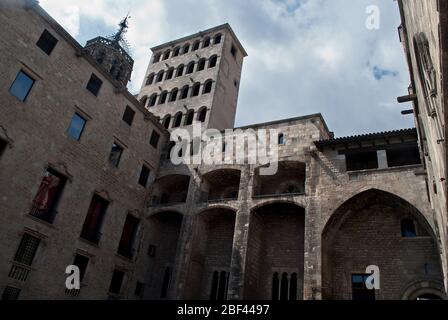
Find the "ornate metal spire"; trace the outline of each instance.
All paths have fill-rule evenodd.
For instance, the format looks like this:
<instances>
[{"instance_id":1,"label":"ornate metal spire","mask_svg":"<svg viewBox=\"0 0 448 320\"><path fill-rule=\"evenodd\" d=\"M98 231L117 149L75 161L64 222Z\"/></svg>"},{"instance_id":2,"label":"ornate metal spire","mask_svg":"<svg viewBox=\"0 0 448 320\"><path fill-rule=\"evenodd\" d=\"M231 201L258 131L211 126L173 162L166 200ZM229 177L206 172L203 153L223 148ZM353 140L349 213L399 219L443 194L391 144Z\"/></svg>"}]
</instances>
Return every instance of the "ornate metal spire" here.
<instances>
[{"instance_id":1,"label":"ornate metal spire","mask_svg":"<svg viewBox=\"0 0 448 320\"><path fill-rule=\"evenodd\" d=\"M124 19L120 22L119 27L120 27L117 33L112 37L114 42L118 44L122 43L121 42L125 41L124 36L124 35L127 31L128 27L128 21L131 17L128 13Z\"/></svg>"}]
</instances>

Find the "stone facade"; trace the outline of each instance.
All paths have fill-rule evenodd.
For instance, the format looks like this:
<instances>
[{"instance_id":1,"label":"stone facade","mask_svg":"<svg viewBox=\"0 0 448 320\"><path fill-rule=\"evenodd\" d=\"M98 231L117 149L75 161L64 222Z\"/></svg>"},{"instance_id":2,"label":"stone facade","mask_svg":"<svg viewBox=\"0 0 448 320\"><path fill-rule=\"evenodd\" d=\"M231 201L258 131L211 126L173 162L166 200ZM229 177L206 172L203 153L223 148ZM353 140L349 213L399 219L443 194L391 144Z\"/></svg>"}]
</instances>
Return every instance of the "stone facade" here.
<instances>
[{"instance_id":1,"label":"stone facade","mask_svg":"<svg viewBox=\"0 0 448 320\"><path fill-rule=\"evenodd\" d=\"M411 129L334 139L321 114L317 114L253 125L224 132L233 128L243 59L247 55L229 25L223 25L153 48L153 55L138 100L123 88L117 80L33 1L3 1L0 6L2 28L0 63L5 68L0 81L1 93L0 141L1 241L0 284L4 299L252 299L269 300L356 299L373 295L355 279L366 275L366 266L375 265L380 268L381 288L373 293L375 299L445 298L443 249L430 199L431 195L418 146L419 131ZM277 172L273 175L262 175L262 164L236 161L241 145L225 144L225 164L173 164L172 159L179 150L169 142L170 133L179 128L191 133L198 124L201 132L213 128L236 140L241 132L272 130L267 139L268 145L278 147ZM49 200L54 196L41 185L45 178L55 175L66 182L55 206L57 213L53 219L42 219L42 189ZM65 290L65 267L75 263L86 266L81 290ZM23 89L14 87L20 70L35 81L26 98L16 98ZM50 55L37 44L45 29L58 40ZM78 139L72 139L71 122L75 113L88 120ZM92 72L102 83L99 93L93 96L92 91ZM149 181L142 186L143 165L151 170ZM258 143L248 143L242 151L253 150ZM87 237L94 228L98 239ZM191 154L187 144L181 155ZM179 90L174 100L170 98L175 88ZM182 97L182 90L188 86L188 94ZM173 78L165 77L172 67ZM181 64L186 68L176 76ZM129 108L135 112L131 122ZM207 147L203 141L199 152Z\"/></svg>"}]
</instances>

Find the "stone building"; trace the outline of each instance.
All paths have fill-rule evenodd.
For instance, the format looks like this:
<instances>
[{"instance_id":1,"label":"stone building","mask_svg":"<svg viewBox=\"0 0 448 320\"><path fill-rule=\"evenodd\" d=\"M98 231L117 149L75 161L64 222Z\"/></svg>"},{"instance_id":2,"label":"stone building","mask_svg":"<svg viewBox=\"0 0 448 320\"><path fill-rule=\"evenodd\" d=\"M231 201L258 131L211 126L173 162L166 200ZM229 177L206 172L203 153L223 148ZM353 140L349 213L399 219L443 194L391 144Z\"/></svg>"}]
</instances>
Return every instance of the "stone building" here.
<instances>
[{"instance_id":1,"label":"stone building","mask_svg":"<svg viewBox=\"0 0 448 320\"><path fill-rule=\"evenodd\" d=\"M93 39L83 48L33 1L0 1L1 42L0 113L0 223L0 285L3 299L262 299L285 300L318 299L445 299L443 241L433 209L420 144L420 130L409 129L338 138L329 129L320 113L233 129L245 50L228 23L152 48L153 55L137 99L125 89L133 64L121 42L128 21L124 19L115 37ZM222 163L172 163L175 156L202 155L210 144L210 140L176 144L177 140L169 141L180 128L192 135L197 127L201 136L213 129L215 135L223 133L226 141L213 141L224 154ZM265 132L267 145L279 151L274 175L264 175L265 163L238 162L238 155L256 148L258 140L237 145L240 134ZM79 266L82 283L80 290L66 288L66 268L69 264ZM379 266L381 283L380 290L366 290L366 267Z\"/></svg>"},{"instance_id":2,"label":"stone building","mask_svg":"<svg viewBox=\"0 0 448 320\"><path fill-rule=\"evenodd\" d=\"M423 154L431 205L434 212L436 224L436 230L440 238L440 247L443 256L442 260L445 273L447 273L448 245L447 165L448 161L447 150L448 142L446 138L448 129L446 125L448 117L447 106L448 101L445 93L448 89L446 78L448 73L448 46L445 40L448 35L448 2L440 0L419 1L415 0L398 0L402 23L400 30L400 36L404 49L409 68L411 79L408 95L398 99L402 102L413 102L413 109L409 111L415 115L416 125L418 130L420 145Z\"/></svg>"}]
</instances>

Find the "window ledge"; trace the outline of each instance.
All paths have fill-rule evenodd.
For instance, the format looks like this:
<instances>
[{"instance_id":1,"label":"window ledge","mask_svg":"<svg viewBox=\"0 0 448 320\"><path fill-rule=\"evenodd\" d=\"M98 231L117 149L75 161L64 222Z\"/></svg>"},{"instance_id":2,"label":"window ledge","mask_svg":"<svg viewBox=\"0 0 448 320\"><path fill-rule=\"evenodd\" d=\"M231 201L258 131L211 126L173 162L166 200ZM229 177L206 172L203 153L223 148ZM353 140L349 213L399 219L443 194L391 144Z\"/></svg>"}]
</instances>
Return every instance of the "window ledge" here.
<instances>
[{"instance_id":1,"label":"window ledge","mask_svg":"<svg viewBox=\"0 0 448 320\"><path fill-rule=\"evenodd\" d=\"M81 237L79 237L78 240L91 246L99 249L100 247L99 243L97 244Z\"/></svg>"},{"instance_id":2,"label":"window ledge","mask_svg":"<svg viewBox=\"0 0 448 320\"><path fill-rule=\"evenodd\" d=\"M262 195L255 195L251 198L256 199L275 198L286 197L307 196L306 195L306 193L286 193L282 194L278 194Z\"/></svg>"},{"instance_id":3,"label":"window ledge","mask_svg":"<svg viewBox=\"0 0 448 320\"><path fill-rule=\"evenodd\" d=\"M117 257L129 263L134 263L134 260L133 259L122 255L118 253L116 253L116 257Z\"/></svg>"},{"instance_id":4,"label":"window ledge","mask_svg":"<svg viewBox=\"0 0 448 320\"><path fill-rule=\"evenodd\" d=\"M346 171L347 174L350 175L360 174L369 173L383 172L401 170L422 168L423 166L422 164L418 164L416 165L411 165L392 167L383 168L371 169L358 170L350 171Z\"/></svg>"},{"instance_id":5,"label":"window ledge","mask_svg":"<svg viewBox=\"0 0 448 320\"><path fill-rule=\"evenodd\" d=\"M48 222L32 215L29 213L28 212L25 216L32 220L33 220L37 222L41 223L41 224L53 229L57 229L56 228L53 223Z\"/></svg>"}]
</instances>

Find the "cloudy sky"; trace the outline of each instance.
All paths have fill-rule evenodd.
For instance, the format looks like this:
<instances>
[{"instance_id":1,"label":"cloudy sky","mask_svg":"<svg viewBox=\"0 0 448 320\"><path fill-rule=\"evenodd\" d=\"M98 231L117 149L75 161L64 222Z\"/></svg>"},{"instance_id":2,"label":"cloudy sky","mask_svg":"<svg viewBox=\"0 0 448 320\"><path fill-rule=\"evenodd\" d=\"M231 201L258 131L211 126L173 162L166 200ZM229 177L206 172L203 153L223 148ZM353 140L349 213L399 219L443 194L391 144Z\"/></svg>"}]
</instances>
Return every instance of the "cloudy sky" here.
<instances>
[{"instance_id":1,"label":"cloudy sky","mask_svg":"<svg viewBox=\"0 0 448 320\"><path fill-rule=\"evenodd\" d=\"M147 65L150 59L150 47L172 40L227 22L231 25L248 53L243 69L236 125L243 125L280 119L321 112L331 130L338 136L413 127L413 116L402 117L400 111L410 106L396 104L396 96L406 94L409 83L409 77L397 31L400 21L397 3L391 0L126 0L40 0L41 5L83 45L88 39L101 35L110 35L114 33L120 20L129 12L132 16L127 39L131 46L135 64L133 76L129 88L131 92L137 93L142 83ZM369 17L365 10L373 4L380 9L379 30L369 30L366 26L366 21Z\"/></svg>"}]
</instances>

